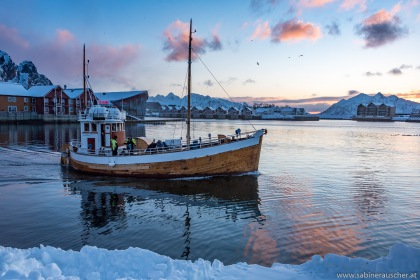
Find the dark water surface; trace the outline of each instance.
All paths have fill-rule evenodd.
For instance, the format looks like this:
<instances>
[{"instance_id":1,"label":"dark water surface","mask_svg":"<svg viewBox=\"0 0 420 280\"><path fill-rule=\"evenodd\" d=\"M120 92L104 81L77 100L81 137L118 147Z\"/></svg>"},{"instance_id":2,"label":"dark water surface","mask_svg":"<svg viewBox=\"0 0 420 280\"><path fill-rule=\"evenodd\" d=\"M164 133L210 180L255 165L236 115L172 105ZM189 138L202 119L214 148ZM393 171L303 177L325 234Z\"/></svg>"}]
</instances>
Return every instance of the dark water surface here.
<instances>
[{"instance_id":1,"label":"dark water surface","mask_svg":"<svg viewBox=\"0 0 420 280\"><path fill-rule=\"evenodd\" d=\"M109 249L125 249L129 247L140 247L177 259L218 259L228 265L242 261L269 266L275 262L300 264L315 254L335 253L353 257L376 258L387 255L389 248L399 241L418 248L420 239L420 124L399 122L391 123L377 123L321 120L317 122L253 121L254 127L269 129L263 144L259 174L185 180L147 180L132 178L117 178L80 174L60 165L59 152L62 143L78 137L78 125L0 125L0 246L28 248L44 245L77 250L86 244ZM145 135L152 139L178 138L187 132L182 123L169 123L165 125L151 125L127 124L127 131L134 136ZM246 121L202 121L194 123L194 137L207 137L209 132L231 134L239 127L244 131L250 128Z\"/></svg>"}]
</instances>

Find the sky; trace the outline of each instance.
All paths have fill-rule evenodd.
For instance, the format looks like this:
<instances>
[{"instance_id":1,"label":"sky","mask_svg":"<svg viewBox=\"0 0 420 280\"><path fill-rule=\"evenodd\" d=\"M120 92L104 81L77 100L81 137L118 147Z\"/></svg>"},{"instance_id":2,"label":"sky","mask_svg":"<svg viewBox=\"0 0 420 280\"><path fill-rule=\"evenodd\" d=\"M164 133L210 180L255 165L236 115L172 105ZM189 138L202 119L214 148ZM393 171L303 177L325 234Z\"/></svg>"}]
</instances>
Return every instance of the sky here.
<instances>
[{"instance_id":1,"label":"sky","mask_svg":"<svg viewBox=\"0 0 420 280\"><path fill-rule=\"evenodd\" d=\"M275 280L296 279L307 280L351 278L356 279L418 279L420 260L420 249L411 247L401 243L397 243L390 250L388 256L372 260L360 258L350 258L333 254L329 254L324 257L314 255L311 260L300 265L291 265L275 263L271 268L255 265L249 265L244 262L226 266L218 260L211 261L200 259L194 262L187 260L174 260L166 256L159 255L148 250L131 247L125 250L108 250L90 246L83 246L80 251L64 250L49 246L43 246L27 249L20 249L0 246L0 279L201 279L227 279L231 280L242 279L271 279Z\"/></svg>"},{"instance_id":2,"label":"sky","mask_svg":"<svg viewBox=\"0 0 420 280\"><path fill-rule=\"evenodd\" d=\"M86 45L89 80L94 91L115 91L148 90L150 96L172 92L182 98L186 93L188 31L191 18L193 25L192 93L246 102L250 105L261 102L284 106L303 107L310 112L320 112L342 99L347 99L359 93L393 95L420 103L420 0L221 0L203 1L87 0L0 0L0 49L8 53L16 64L28 59L35 64L39 73L43 74L55 84L75 88L83 87L82 68L83 45Z\"/></svg>"}]
</instances>

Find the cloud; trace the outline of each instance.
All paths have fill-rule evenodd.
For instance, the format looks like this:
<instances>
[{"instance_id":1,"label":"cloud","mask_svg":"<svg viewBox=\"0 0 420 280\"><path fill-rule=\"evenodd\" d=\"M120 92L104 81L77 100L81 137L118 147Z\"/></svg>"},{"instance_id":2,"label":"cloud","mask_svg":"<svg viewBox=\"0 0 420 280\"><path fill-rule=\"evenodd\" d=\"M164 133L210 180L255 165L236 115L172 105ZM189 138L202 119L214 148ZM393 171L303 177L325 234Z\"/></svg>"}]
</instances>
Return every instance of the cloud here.
<instances>
[{"instance_id":1,"label":"cloud","mask_svg":"<svg viewBox=\"0 0 420 280\"><path fill-rule=\"evenodd\" d=\"M204 83L204 85L209 86L210 86L210 87L214 85L214 83L210 80L206 80Z\"/></svg>"},{"instance_id":2,"label":"cloud","mask_svg":"<svg viewBox=\"0 0 420 280\"><path fill-rule=\"evenodd\" d=\"M414 67L411 65L402 64L399 68L402 70L403 69L410 69Z\"/></svg>"},{"instance_id":3,"label":"cloud","mask_svg":"<svg viewBox=\"0 0 420 280\"><path fill-rule=\"evenodd\" d=\"M360 24L356 26L356 34L361 36L365 41L365 48L374 48L379 47L392 42L405 36L408 32L406 27L402 26L399 18L395 15L399 9L399 5L396 5L390 13L382 9L373 15L366 19Z\"/></svg>"},{"instance_id":4,"label":"cloud","mask_svg":"<svg viewBox=\"0 0 420 280\"><path fill-rule=\"evenodd\" d=\"M243 85L250 84L248 83L253 84L255 83L255 80L251 79L247 79L247 80L243 82Z\"/></svg>"},{"instance_id":5,"label":"cloud","mask_svg":"<svg viewBox=\"0 0 420 280\"><path fill-rule=\"evenodd\" d=\"M0 43L2 50L6 51L18 65L23 60L30 60L35 64L39 73L43 74L51 80L54 84L61 85L65 84L69 87L80 87L82 84L83 43L79 42L70 30L62 29L58 29L52 38L37 36L37 40L31 42L20 36L18 30L0 25ZM133 85L127 80L125 72L128 67L139 57L141 46L128 44L120 46L96 45L86 45L86 58L90 60L89 69L89 76L94 77L92 81L101 83L101 81L109 82L111 80L116 81L122 86L128 88L133 88Z\"/></svg>"},{"instance_id":6,"label":"cloud","mask_svg":"<svg viewBox=\"0 0 420 280\"><path fill-rule=\"evenodd\" d=\"M188 59L189 29L189 23L184 23L178 20L169 25L164 32L165 40L163 49L169 53L164 60L168 61L180 61ZM222 50L222 45L219 36L214 32L212 35L212 39L210 40L203 39L197 36L193 36L192 45L193 50L192 59L196 59L196 55L194 53L201 54L205 53L207 48L211 50Z\"/></svg>"},{"instance_id":7,"label":"cloud","mask_svg":"<svg viewBox=\"0 0 420 280\"><path fill-rule=\"evenodd\" d=\"M294 40L296 41L305 39L316 40L322 36L320 28L315 25L311 23L306 23L299 20L293 19L288 21L279 23L272 28L272 32L271 39L274 42L289 41Z\"/></svg>"},{"instance_id":8,"label":"cloud","mask_svg":"<svg viewBox=\"0 0 420 280\"><path fill-rule=\"evenodd\" d=\"M412 100L415 99L420 99L420 90L416 91L412 91L408 93L400 93L394 94L397 96L401 98Z\"/></svg>"},{"instance_id":9,"label":"cloud","mask_svg":"<svg viewBox=\"0 0 420 280\"><path fill-rule=\"evenodd\" d=\"M251 39L266 39L270 37L271 33L271 29L268 22L266 20L266 22L258 24L251 37Z\"/></svg>"},{"instance_id":10,"label":"cloud","mask_svg":"<svg viewBox=\"0 0 420 280\"><path fill-rule=\"evenodd\" d=\"M392 75L401 75L402 73L402 71L398 68L395 68L391 69L388 73Z\"/></svg>"},{"instance_id":11,"label":"cloud","mask_svg":"<svg viewBox=\"0 0 420 280\"><path fill-rule=\"evenodd\" d=\"M208 42L208 47L213 51L220 50L222 49L222 45L219 36L217 34L213 34L212 36L212 40Z\"/></svg>"},{"instance_id":12,"label":"cloud","mask_svg":"<svg viewBox=\"0 0 420 280\"><path fill-rule=\"evenodd\" d=\"M366 0L344 0L341 5L340 7L345 10L350 10L356 7L357 6L359 6L359 11L362 12L366 11L367 7Z\"/></svg>"},{"instance_id":13,"label":"cloud","mask_svg":"<svg viewBox=\"0 0 420 280\"><path fill-rule=\"evenodd\" d=\"M271 12L277 5L279 1L280 0L251 0L250 3L250 7L251 11L257 14L263 14Z\"/></svg>"},{"instance_id":14,"label":"cloud","mask_svg":"<svg viewBox=\"0 0 420 280\"><path fill-rule=\"evenodd\" d=\"M8 26L0 24L0 45L2 49L3 50L7 52L7 50L18 48L19 49L25 49L29 47L29 42L20 36L19 32L17 29L8 27Z\"/></svg>"},{"instance_id":15,"label":"cloud","mask_svg":"<svg viewBox=\"0 0 420 280\"><path fill-rule=\"evenodd\" d=\"M66 30L59 29L56 33L57 33L57 39L60 44L65 44L74 40L75 38L73 34L70 31Z\"/></svg>"},{"instance_id":16,"label":"cloud","mask_svg":"<svg viewBox=\"0 0 420 280\"><path fill-rule=\"evenodd\" d=\"M382 73L378 72L374 73L374 72L367 71L369 72L366 72L365 75L369 77L374 76L382 76Z\"/></svg>"},{"instance_id":17,"label":"cloud","mask_svg":"<svg viewBox=\"0 0 420 280\"><path fill-rule=\"evenodd\" d=\"M333 2L337 0L300 0L298 4L303 7L311 8L320 7Z\"/></svg>"},{"instance_id":18,"label":"cloud","mask_svg":"<svg viewBox=\"0 0 420 280\"><path fill-rule=\"evenodd\" d=\"M332 22L331 24L325 26L325 27L327 30L327 32L329 35L336 36L340 35L341 33L340 29L337 23L336 22Z\"/></svg>"},{"instance_id":19,"label":"cloud","mask_svg":"<svg viewBox=\"0 0 420 280\"><path fill-rule=\"evenodd\" d=\"M359 91L355 90L349 90L348 93L348 95L355 95L361 93Z\"/></svg>"}]
</instances>

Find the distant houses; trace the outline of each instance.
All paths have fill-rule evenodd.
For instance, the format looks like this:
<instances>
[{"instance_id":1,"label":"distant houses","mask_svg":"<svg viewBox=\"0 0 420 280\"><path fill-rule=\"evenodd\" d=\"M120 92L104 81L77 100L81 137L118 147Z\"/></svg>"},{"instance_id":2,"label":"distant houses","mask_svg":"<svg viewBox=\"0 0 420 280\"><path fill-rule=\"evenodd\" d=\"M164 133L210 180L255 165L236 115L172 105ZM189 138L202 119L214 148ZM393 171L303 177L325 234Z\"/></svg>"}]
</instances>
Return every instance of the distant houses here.
<instances>
[{"instance_id":1,"label":"distant houses","mask_svg":"<svg viewBox=\"0 0 420 280\"><path fill-rule=\"evenodd\" d=\"M196 119L267 119L290 120L319 120L319 117L308 114L303 108L294 108L287 106L283 107L273 106L265 106L259 104L253 107L245 106L238 108L232 106L228 108L221 106L216 107L208 106L202 108L198 106L193 106L191 109L191 118ZM146 116L150 116L166 118L187 118L187 110L185 106L167 105L162 105L158 102L146 102Z\"/></svg>"},{"instance_id":2,"label":"distant houses","mask_svg":"<svg viewBox=\"0 0 420 280\"><path fill-rule=\"evenodd\" d=\"M198 119L251 119L253 116L253 109L250 107L245 107L240 109L233 107L227 108L220 106L215 108L211 106L207 106L203 108L199 106L192 106L191 111L191 118ZM187 109L185 106L167 105L162 105L157 102L146 102L146 116L160 117L165 118L187 118Z\"/></svg>"}]
</instances>

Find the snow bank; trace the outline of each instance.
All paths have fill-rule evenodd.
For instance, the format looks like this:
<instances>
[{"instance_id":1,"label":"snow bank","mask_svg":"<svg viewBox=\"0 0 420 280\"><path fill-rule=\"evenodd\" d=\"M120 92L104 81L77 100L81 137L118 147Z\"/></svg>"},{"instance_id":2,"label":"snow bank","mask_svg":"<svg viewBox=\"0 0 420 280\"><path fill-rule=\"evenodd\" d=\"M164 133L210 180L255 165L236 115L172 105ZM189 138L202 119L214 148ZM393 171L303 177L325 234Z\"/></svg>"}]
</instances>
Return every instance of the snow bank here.
<instances>
[{"instance_id":1,"label":"snow bank","mask_svg":"<svg viewBox=\"0 0 420 280\"><path fill-rule=\"evenodd\" d=\"M351 278L349 274L344 276L344 273L354 273L353 278L376 279L417 279L420 266L420 249L407 246L403 244L397 244L392 247L388 256L374 260L368 260L360 258L351 258L330 254L323 257L315 256L309 261L300 265L288 265L276 263L270 268L242 263L226 266L216 259L213 263L200 259L194 262L181 260L174 260L168 257L159 255L147 250L136 248L129 248L125 250L107 250L89 246L85 246L79 251L67 251L57 248L40 246L40 248L22 249L0 247L0 279L157 279L312 279L328 279Z\"/></svg>"}]
</instances>

